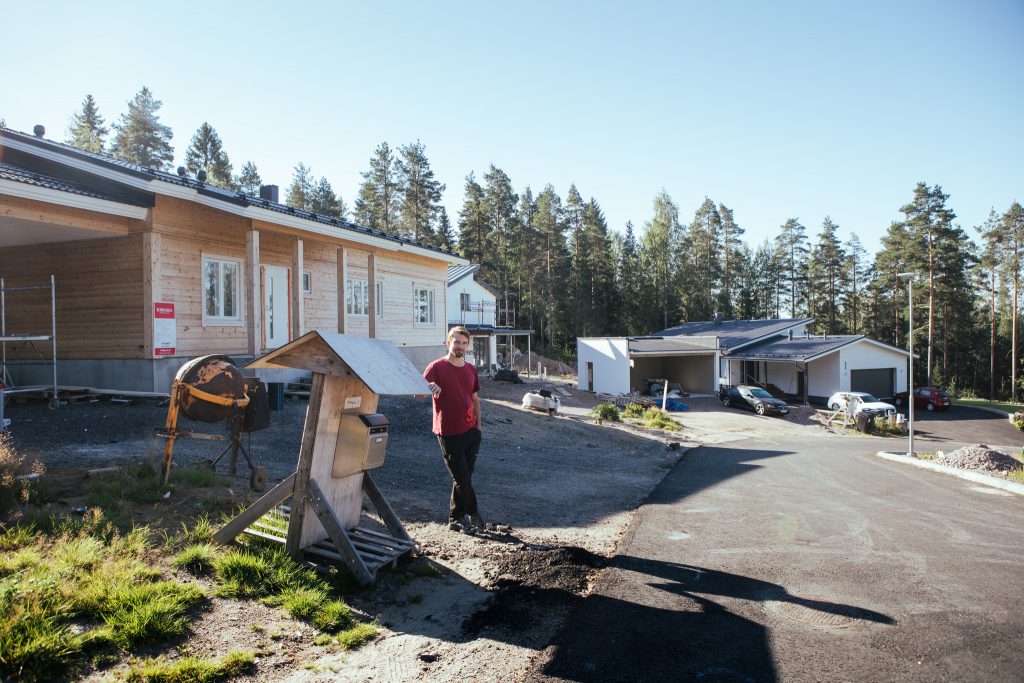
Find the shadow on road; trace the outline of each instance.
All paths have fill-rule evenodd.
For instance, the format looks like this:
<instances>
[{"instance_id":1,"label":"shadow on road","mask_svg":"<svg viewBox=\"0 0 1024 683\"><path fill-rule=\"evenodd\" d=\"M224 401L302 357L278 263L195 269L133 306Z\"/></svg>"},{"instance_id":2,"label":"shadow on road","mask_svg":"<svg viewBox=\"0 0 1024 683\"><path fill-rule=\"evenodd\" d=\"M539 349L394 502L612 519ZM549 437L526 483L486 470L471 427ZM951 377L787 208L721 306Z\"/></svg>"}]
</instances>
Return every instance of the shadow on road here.
<instances>
[{"instance_id":1,"label":"shadow on road","mask_svg":"<svg viewBox=\"0 0 1024 683\"><path fill-rule=\"evenodd\" d=\"M641 574L656 580L645 584L655 591L646 598L662 606L656 607L597 594L590 596L553 641L550 657L532 680L564 679L575 681L630 681L679 680L768 682L780 680L773 659L766 627L730 609L708 596L747 601L767 607L768 603L792 604L812 613L890 624L895 621L887 615L850 605L790 595L784 586L743 576L688 565L649 560L630 556L614 557L603 593L615 593L616 584L636 584L629 574ZM672 594L667 600L660 591Z\"/></svg>"}]
</instances>

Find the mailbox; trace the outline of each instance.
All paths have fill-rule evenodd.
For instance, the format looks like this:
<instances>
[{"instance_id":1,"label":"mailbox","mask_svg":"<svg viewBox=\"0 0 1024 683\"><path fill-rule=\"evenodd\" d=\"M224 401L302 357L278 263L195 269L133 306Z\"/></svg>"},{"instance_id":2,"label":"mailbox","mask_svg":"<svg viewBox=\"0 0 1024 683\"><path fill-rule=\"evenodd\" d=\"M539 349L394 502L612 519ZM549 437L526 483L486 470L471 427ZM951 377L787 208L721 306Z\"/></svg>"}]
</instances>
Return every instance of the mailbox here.
<instances>
[{"instance_id":1,"label":"mailbox","mask_svg":"<svg viewBox=\"0 0 1024 683\"><path fill-rule=\"evenodd\" d=\"M365 470L383 466L388 439L389 421L383 414L343 414L341 418L331 474L333 478L341 478Z\"/></svg>"}]
</instances>

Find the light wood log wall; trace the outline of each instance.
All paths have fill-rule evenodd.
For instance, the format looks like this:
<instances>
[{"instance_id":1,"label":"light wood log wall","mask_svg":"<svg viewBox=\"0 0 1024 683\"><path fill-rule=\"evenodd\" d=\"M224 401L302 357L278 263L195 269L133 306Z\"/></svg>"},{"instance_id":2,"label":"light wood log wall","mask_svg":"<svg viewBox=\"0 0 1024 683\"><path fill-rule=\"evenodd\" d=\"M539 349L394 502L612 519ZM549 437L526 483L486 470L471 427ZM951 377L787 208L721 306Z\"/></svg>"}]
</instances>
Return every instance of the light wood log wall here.
<instances>
[{"instance_id":1,"label":"light wood log wall","mask_svg":"<svg viewBox=\"0 0 1024 683\"><path fill-rule=\"evenodd\" d=\"M0 249L0 277L6 277L9 285L47 282L51 272L57 276L58 350L59 358L145 358L145 316L150 314L151 303L143 301L143 222L100 216L29 201L34 206L17 208L44 222L140 231L121 237ZM189 357L214 352L232 354L247 352L245 320L235 325L202 325L202 253L245 261L246 232L253 228L260 230L260 264L291 268L296 230L250 220L176 198L157 196L150 220L152 231L160 234L160 267L154 275L154 298L175 303L177 324L176 356ZM376 336L409 347L443 344L446 331L446 263L414 255L378 250L377 255L377 278L383 285L383 318L378 320ZM304 270L311 275L311 293L306 296L302 333L315 329L337 330L337 242L304 237ZM8 331L45 331L49 324L49 301L40 295L35 300L11 299L8 308ZM413 288L418 286L435 288L435 324L428 326L414 325ZM349 250L349 278L367 279L367 247L345 242ZM348 316L349 334L368 335L367 317ZM259 288L255 293L243 292L242 311L249 296L263 297ZM3 207L19 202L5 197Z\"/></svg>"}]
</instances>

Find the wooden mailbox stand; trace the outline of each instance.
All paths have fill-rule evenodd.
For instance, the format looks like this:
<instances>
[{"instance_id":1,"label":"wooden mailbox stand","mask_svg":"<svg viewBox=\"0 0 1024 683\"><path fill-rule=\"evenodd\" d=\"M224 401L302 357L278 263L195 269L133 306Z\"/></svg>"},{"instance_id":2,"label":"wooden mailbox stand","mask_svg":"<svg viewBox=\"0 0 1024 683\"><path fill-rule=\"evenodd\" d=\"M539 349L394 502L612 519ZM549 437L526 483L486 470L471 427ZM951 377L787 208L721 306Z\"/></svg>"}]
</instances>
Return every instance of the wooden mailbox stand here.
<instances>
[{"instance_id":1,"label":"wooden mailbox stand","mask_svg":"<svg viewBox=\"0 0 1024 683\"><path fill-rule=\"evenodd\" d=\"M344 562L362 584L373 582L377 570L417 547L367 471L360 471L337 479L331 475L342 414L375 414L380 395L430 395L427 383L411 363L391 342L329 332L313 331L247 364L248 368L297 368L314 372L296 471L215 533L213 539L227 545L243 532L283 543L287 553L300 562L306 553ZM390 533L359 527L364 492Z\"/></svg>"}]
</instances>

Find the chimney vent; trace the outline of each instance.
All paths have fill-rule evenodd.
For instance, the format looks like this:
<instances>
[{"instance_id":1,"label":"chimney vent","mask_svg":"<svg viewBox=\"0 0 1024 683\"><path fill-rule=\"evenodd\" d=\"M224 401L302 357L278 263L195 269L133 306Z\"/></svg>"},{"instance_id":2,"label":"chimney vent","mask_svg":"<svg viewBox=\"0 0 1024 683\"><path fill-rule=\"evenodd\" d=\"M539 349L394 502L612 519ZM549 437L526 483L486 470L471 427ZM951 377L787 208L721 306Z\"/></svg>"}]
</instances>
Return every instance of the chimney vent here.
<instances>
[{"instance_id":1,"label":"chimney vent","mask_svg":"<svg viewBox=\"0 0 1024 683\"><path fill-rule=\"evenodd\" d=\"M790 329L788 331L788 336L789 340L792 340L793 338L793 331L794 330Z\"/></svg>"},{"instance_id":2,"label":"chimney vent","mask_svg":"<svg viewBox=\"0 0 1024 683\"><path fill-rule=\"evenodd\" d=\"M34 135L38 138L43 138L45 135L45 127L40 124L36 124L33 129Z\"/></svg>"},{"instance_id":3,"label":"chimney vent","mask_svg":"<svg viewBox=\"0 0 1024 683\"><path fill-rule=\"evenodd\" d=\"M207 179L207 173L204 169L197 170L197 179L201 182L205 183Z\"/></svg>"},{"instance_id":4,"label":"chimney vent","mask_svg":"<svg viewBox=\"0 0 1024 683\"><path fill-rule=\"evenodd\" d=\"M279 203L279 188L275 185L264 185L260 187L259 197L274 203Z\"/></svg>"},{"instance_id":5,"label":"chimney vent","mask_svg":"<svg viewBox=\"0 0 1024 683\"><path fill-rule=\"evenodd\" d=\"M720 325L722 321L722 317L721 313L716 311L714 315L714 326L717 326L716 327Z\"/></svg>"}]
</instances>

